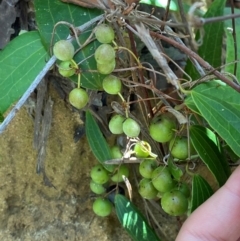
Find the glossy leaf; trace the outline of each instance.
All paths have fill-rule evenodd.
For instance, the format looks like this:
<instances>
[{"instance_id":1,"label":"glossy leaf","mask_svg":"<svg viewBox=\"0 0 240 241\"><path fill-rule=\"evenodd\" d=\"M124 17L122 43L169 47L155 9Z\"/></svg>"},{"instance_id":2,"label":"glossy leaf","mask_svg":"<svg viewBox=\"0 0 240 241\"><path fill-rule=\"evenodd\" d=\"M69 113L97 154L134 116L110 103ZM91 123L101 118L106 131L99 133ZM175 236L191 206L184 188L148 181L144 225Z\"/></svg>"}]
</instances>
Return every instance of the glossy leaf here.
<instances>
[{"instance_id":1,"label":"glossy leaf","mask_svg":"<svg viewBox=\"0 0 240 241\"><path fill-rule=\"evenodd\" d=\"M39 32L44 43L47 49L49 48L53 32L54 25L60 21L64 21L76 27L80 26L95 17L101 14L102 11L95 9L89 9L85 8L75 5L63 3L59 0L35 0L34 3L36 14L36 20ZM54 38L55 42L61 39L66 39L70 33L69 26L65 25L59 25L56 29L54 34Z\"/></svg>"},{"instance_id":2,"label":"glossy leaf","mask_svg":"<svg viewBox=\"0 0 240 241\"><path fill-rule=\"evenodd\" d=\"M224 101L228 103L238 109L240 109L239 93L235 90L219 80L214 80L210 82L203 83L195 87L193 90L204 95L207 94L217 98L222 97L224 97ZM196 106L191 95L190 95L185 99L185 104L193 111L199 114L200 114L199 111Z\"/></svg>"},{"instance_id":3,"label":"glossy leaf","mask_svg":"<svg viewBox=\"0 0 240 241\"><path fill-rule=\"evenodd\" d=\"M0 112L3 113L17 100L21 97L35 78L45 65L46 63L47 54L41 42L38 32L34 31L25 33L17 37L8 44L0 53Z\"/></svg>"},{"instance_id":4,"label":"glossy leaf","mask_svg":"<svg viewBox=\"0 0 240 241\"><path fill-rule=\"evenodd\" d=\"M172 158L169 158L168 161L168 166L171 174L174 178L175 180L180 181L180 180L183 175L183 173L182 168L181 170L178 166L177 167L174 163Z\"/></svg>"},{"instance_id":5,"label":"glossy leaf","mask_svg":"<svg viewBox=\"0 0 240 241\"><path fill-rule=\"evenodd\" d=\"M98 160L101 164L102 163L107 170L112 171L114 170L114 166L104 164L105 161L108 160L112 159L110 149L96 121L90 112L91 111L87 111L86 114L86 134L88 141L90 147L94 155Z\"/></svg>"},{"instance_id":6,"label":"glossy leaf","mask_svg":"<svg viewBox=\"0 0 240 241\"><path fill-rule=\"evenodd\" d=\"M119 194L118 193L115 197L115 203L116 213L119 220L122 225L126 230L134 241L160 241L156 234L155 233L148 224L146 220L133 204L124 196Z\"/></svg>"},{"instance_id":7,"label":"glossy leaf","mask_svg":"<svg viewBox=\"0 0 240 241\"><path fill-rule=\"evenodd\" d=\"M194 90L191 93L193 100L201 114L206 120L209 124L222 138L232 149L237 155L240 155L240 124L239 126L240 120L240 109L235 105L229 103L222 99L216 97L209 94L200 93Z\"/></svg>"},{"instance_id":8,"label":"glossy leaf","mask_svg":"<svg viewBox=\"0 0 240 241\"><path fill-rule=\"evenodd\" d=\"M64 21L77 27L82 25L103 12L97 9L91 9L85 8L75 5L64 3L59 0L35 0L36 18L37 23L40 34L43 42L47 50L49 50L52 36L53 34L54 25L60 21ZM103 76L96 72L92 73L88 72L91 70L96 70L96 64L93 55L95 51L99 44L96 40L85 47L74 56L74 58L77 63L81 62L80 67L82 72L81 79L81 85L86 88L98 90L102 88L102 82ZM56 29L54 36L54 43L61 39L66 39L70 32L69 26L64 25L59 25ZM79 41L82 45L91 33L91 29L90 29L80 34ZM71 77L73 81L77 82L77 76ZM76 49L79 48L74 40L74 45ZM88 56L92 56L90 59L85 60Z\"/></svg>"},{"instance_id":9,"label":"glossy leaf","mask_svg":"<svg viewBox=\"0 0 240 241\"><path fill-rule=\"evenodd\" d=\"M194 175L192 181L192 195L190 209L190 213L191 213L203 203L211 196L213 195L213 191L211 187L205 179L201 176L197 174L198 175Z\"/></svg>"},{"instance_id":10,"label":"glossy leaf","mask_svg":"<svg viewBox=\"0 0 240 241\"><path fill-rule=\"evenodd\" d=\"M224 33L224 26L223 22L219 21L214 23L204 25L203 29L204 31L204 35L202 41L202 46L201 44L198 50L198 54L207 62L215 68L221 66L222 48L222 44ZM219 16L222 16L224 12L224 8L226 3L226 0L216 0L212 2L203 18L207 18ZM195 68L190 61L188 61L187 66L185 70L192 78L194 80L199 78L200 77L198 72L197 72ZM199 39L200 34L197 34L197 39Z\"/></svg>"},{"instance_id":11,"label":"glossy leaf","mask_svg":"<svg viewBox=\"0 0 240 241\"><path fill-rule=\"evenodd\" d=\"M226 182L226 181L229 176L230 172L229 168L224 158L222 157L218 143L216 135L209 129L201 126L191 126L190 129L190 140L198 154L202 160L206 165L216 179L220 187L221 186Z\"/></svg>"}]
</instances>

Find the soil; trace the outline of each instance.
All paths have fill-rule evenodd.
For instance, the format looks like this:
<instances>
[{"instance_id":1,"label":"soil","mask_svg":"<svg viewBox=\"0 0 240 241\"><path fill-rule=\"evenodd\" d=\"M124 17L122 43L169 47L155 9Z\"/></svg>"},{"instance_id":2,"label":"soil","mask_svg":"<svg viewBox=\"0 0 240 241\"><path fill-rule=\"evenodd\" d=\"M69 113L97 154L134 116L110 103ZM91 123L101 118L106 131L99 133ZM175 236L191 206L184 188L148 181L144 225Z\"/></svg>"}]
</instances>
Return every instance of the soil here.
<instances>
[{"instance_id":1,"label":"soil","mask_svg":"<svg viewBox=\"0 0 240 241\"><path fill-rule=\"evenodd\" d=\"M74 128L79 122L79 117L69 109L55 91L51 90L51 95L54 102L53 111L53 121L49 137L47 143L47 154L45 162L45 169L47 175L56 189L45 186L43 180L43 175L36 175L36 166L37 154L33 147L33 120L28 114L25 108L22 108L11 123L7 130L0 136L0 240L6 241L11 240L31 241L44 240L71 240L114 240L118 241L127 240L131 240L126 233L121 227L114 213L110 217L104 218L96 217L92 211L92 204L94 196L89 189L89 184L90 180L89 173L92 166L97 162L90 150L85 137L76 143L73 140Z\"/></svg>"}]
</instances>

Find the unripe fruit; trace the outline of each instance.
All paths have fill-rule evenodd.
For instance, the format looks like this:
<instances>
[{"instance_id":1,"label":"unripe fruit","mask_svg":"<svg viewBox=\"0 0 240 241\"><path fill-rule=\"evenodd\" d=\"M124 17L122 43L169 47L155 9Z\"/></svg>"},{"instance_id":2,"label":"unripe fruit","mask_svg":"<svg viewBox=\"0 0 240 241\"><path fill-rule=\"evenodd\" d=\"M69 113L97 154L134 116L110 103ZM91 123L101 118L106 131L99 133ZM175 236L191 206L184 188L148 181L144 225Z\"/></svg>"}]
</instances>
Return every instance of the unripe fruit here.
<instances>
[{"instance_id":1,"label":"unripe fruit","mask_svg":"<svg viewBox=\"0 0 240 241\"><path fill-rule=\"evenodd\" d=\"M97 69L100 74L102 74L106 75L112 73L115 68L116 63L114 59L113 61L112 61L107 64L103 64L97 63Z\"/></svg>"},{"instance_id":2,"label":"unripe fruit","mask_svg":"<svg viewBox=\"0 0 240 241\"><path fill-rule=\"evenodd\" d=\"M106 190L103 186L103 185L96 183L92 180L91 179L90 186L91 191L97 194L101 194L105 193Z\"/></svg>"},{"instance_id":3,"label":"unripe fruit","mask_svg":"<svg viewBox=\"0 0 240 241\"><path fill-rule=\"evenodd\" d=\"M150 155L151 151L151 146L145 141L139 141L141 142L137 142L134 147L134 150L136 157L142 158L147 157Z\"/></svg>"},{"instance_id":4,"label":"unripe fruit","mask_svg":"<svg viewBox=\"0 0 240 241\"><path fill-rule=\"evenodd\" d=\"M110 119L109 124L109 130L114 134L122 134L123 132L123 123L125 119L126 118L118 114L117 114L115 115Z\"/></svg>"},{"instance_id":5,"label":"unripe fruit","mask_svg":"<svg viewBox=\"0 0 240 241\"><path fill-rule=\"evenodd\" d=\"M157 164L155 160L150 159L146 159L142 161L139 166L139 173L145 178L151 178L152 176L153 171L157 168Z\"/></svg>"},{"instance_id":6,"label":"unripe fruit","mask_svg":"<svg viewBox=\"0 0 240 241\"><path fill-rule=\"evenodd\" d=\"M177 190L173 190L169 192L166 192L163 196L161 200L161 205L163 210L170 215L174 216L178 216L182 215L187 212L188 206L188 201L187 199L183 193Z\"/></svg>"},{"instance_id":7,"label":"unripe fruit","mask_svg":"<svg viewBox=\"0 0 240 241\"><path fill-rule=\"evenodd\" d=\"M113 94L111 95L118 94L121 90L122 84L120 79L113 75L109 75L104 78L102 83L103 87L103 89L109 94Z\"/></svg>"},{"instance_id":8,"label":"unripe fruit","mask_svg":"<svg viewBox=\"0 0 240 241\"><path fill-rule=\"evenodd\" d=\"M84 89L80 88L76 88L72 90L69 94L69 101L75 108L80 109L84 107L85 107L88 102L89 98L87 93Z\"/></svg>"},{"instance_id":9,"label":"unripe fruit","mask_svg":"<svg viewBox=\"0 0 240 241\"><path fill-rule=\"evenodd\" d=\"M103 184L105 183L110 179L108 171L100 164L98 164L94 166L91 170L91 171L90 175L93 181L98 184Z\"/></svg>"},{"instance_id":10,"label":"unripe fruit","mask_svg":"<svg viewBox=\"0 0 240 241\"><path fill-rule=\"evenodd\" d=\"M122 158L123 155L119 146L112 146L110 149L112 158L114 159L118 159Z\"/></svg>"},{"instance_id":11,"label":"unripe fruit","mask_svg":"<svg viewBox=\"0 0 240 241\"><path fill-rule=\"evenodd\" d=\"M58 70L60 74L64 77L69 77L75 74L76 70L72 67L72 65L71 61L64 61L60 63L58 67Z\"/></svg>"},{"instance_id":12,"label":"unripe fruit","mask_svg":"<svg viewBox=\"0 0 240 241\"><path fill-rule=\"evenodd\" d=\"M129 175L129 171L128 166L127 166L124 164L122 164L117 171L117 173L112 176L111 179L112 181L118 183L118 182L122 182L123 180L122 175L126 176L127 178Z\"/></svg>"},{"instance_id":13,"label":"unripe fruit","mask_svg":"<svg viewBox=\"0 0 240 241\"><path fill-rule=\"evenodd\" d=\"M172 190L178 190L182 192L185 196L187 198L189 198L191 193L190 189L187 183L183 182L182 183L178 183L177 186Z\"/></svg>"},{"instance_id":14,"label":"unripe fruit","mask_svg":"<svg viewBox=\"0 0 240 241\"><path fill-rule=\"evenodd\" d=\"M157 196L158 192L153 185L151 179L143 178L145 179L142 179L139 183L139 193L143 198L148 199L153 199Z\"/></svg>"},{"instance_id":15,"label":"unripe fruit","mask_svg":"<svg viewBox=\"0 0 240 241\"><path fill-rule=\"evenodd\" d=\"M53 52L57 59L61 60L62 61L68 61L72 59L74 55L74 47L72 43L68 41L64 40L61 40L55 43L53 48Z\"/></svg>"},{"instance_id":16,"label":"unripe fruit","mask_svg":"<svg viewBox=\"0 0 240 241\"><path fill-rule=\"evenodd\" d=\"M93 210L96 215L103 217L107 216L111 213L112 209L112 205L110 201L107 199L103 198L99 197L101 198L98 198L94 201L93 206Z\"/></svg>"},{"instance_id":17,"label":"unripe fruit","mask_svg":"<svg viewBox=\"0 0 240 241\"><path fill-rule=\"evenodd\" d=\"M181 160L185 160L188 156L188 141L187 137L179 137L177 136L174 140L174 138L170 141L169 146L169 150L171 154L173 157Z\"/></svg>"},{"instance_id":18,"label":"unripe fruit","mask_svg":"<svg viewBox=\"0 0 240 241\"><path fill-rule=\"evenodd\" d=\"M112 27L106 24L101 24L96 27L95 35L97 39L100 43L111 43L114 39L115 36L114 31Z\"/></svg>"},{"instance_id":19,"label":"unripe fruit","mask_svg":"<svg viewBox=\"0 0 240 241\"><path fill-rule=\"evenodd\" d=\"M123 126L123 131L127 136L132 138L140 136L139 135L141 130L139 124L134 120L130 118L128 118L124 121Z\"/></svg>"},{"instance_id":20,"label":"unripe fruit","mask_svg":"<svg viewBox=\"0 0 240 241\"><path fill-rule=\"evenodd\" d=\"M101 44L96 50L94 56L97 63L102 64L108 64L108 63L113 61L114 59L115 61L115 51L111 45L107 44Z\"/></svg>"},{"instance_id":21,"label":"unripe fruit","mask_svg":"<svg viewBox=\"0 0 240 241\"><path fill-rule=\"evenodd\" d=\"M175 184L174 180L172 178L169 170L168 167L162 166L160 166L154 170L151 177L152 178L152 182L154 186L158 191L163 193L166 192L167 192L174 188Z\"/></svg>"},{"instance_id":22,"label":"unripe fruit","mask_svg":"<svg viewBox=\"0 0 240 241\"><path fill-rule=\"evenodd\" d=\"M158 142L163 143L170 141L173 138L174 134L174 129L176 129L176 125L175 121L169 118L170 117L164 114L155 118L154 118L150 124L149 129L150 135L154 140Z\"/></svg>"}]
</instances>

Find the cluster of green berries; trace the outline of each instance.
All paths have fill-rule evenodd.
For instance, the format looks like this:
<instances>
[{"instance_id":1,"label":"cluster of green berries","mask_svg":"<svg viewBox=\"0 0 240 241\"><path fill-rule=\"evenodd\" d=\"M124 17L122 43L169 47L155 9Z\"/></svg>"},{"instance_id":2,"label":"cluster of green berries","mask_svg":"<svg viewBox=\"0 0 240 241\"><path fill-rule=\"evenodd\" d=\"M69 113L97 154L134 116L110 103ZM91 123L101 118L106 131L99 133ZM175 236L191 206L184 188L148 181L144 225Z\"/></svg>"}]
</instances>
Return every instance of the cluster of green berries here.
<instances>
[{"instance_id":1,"label":"cluster of green berries","mask_svg":"<svg viewBox=\"0 0 240 241\"><path fill-rule=\"evenodd\" d=\"M183 136L178 136L174 137L177 128L175 120L172 118L167 114L163 114L159 116L158 116L151 121L149 128L149 132L151 137L156 141L160 143L165 143L169 142L169 143L168 147L171 154L174 158L181 160L186 160L188 156L188 150L190 147L190 153L194 153L193 147L188 145L188 141L187 137Z\"/></svg>"},{"instance_id":2,"label":"cluster of green berries","mask_svg":"<svg viewBox=\"0 0 240 241\"><path fill-rule=\"evenodd\" d=\"M140 163L139 167L139 171L142 177L143 177L139 183L139 192L142 197L146 199L150 199L161 198L160 202L163 210L167 213L173 216L178 216L182 215L186 213L188 208L188 199L190 195L190 191L188 185L185 183L178 183L172 178L171 173L168 167L164 166L157 166L156 160L146 159Z\"/></svg>"},{"instance_id":3,"label":"cluster of green berries","mask_svg":"<svg viewBox=\"0 0 240 241\"><path fill-rule=\"evenodd\" d=\"M104 217L110 215L110 214L112 210L112 202L107 198L108 194L107 192L112 182L113 183L117 183L123 182L123 175L128 178L129 174L129 170L127 165L123 164L117 168L116 169L113 173L111 173L105 169L103 165L99 164L98 164L91 169L90 177L91 176L90 188L95 194L102 195L96 199L93 204L93 210L96 215ZM121 155L118 149L116 153L116 147L112 147L111 152L114 159L115 157Z\"/></svg>"},{"instance_id":4,"label":"cluster of green berries","mask_svg":"<svg viewBox=\"0 0 240 241\"><path fill-rule=\"evenodd\" d=\"M99 73L104 74L106 75L111 73L115 68L116 63L115 58L115 51L111 44L114 39L115 35L114 31L112 27L106 24L101 24L96 27L95 31L95 35L96 39L102 44L96 49L94 56L97 63L97 69Z\"/></svg>"},{"instance_id":5,"label":"cluster of green berries","mask_svg":"<svg viewBox=\"0 0 240 241\"><path fill-rule=\"evenodd\" d=\"M58 70L61 75L65 77L70 77L74 75L78 71L78 67L74 61L73 60L74 55L75 51L74 47L72 43L66 40L61 40L57 42L56 42L54 46L53 47L53 52L57 59L61 61L58 65ZM74 107L78 109L83 109L81 108L85 107L88 102L89 98L87 92L82 88L74 88L69 94L69 101Z\"/></svg>"}]
</instances>

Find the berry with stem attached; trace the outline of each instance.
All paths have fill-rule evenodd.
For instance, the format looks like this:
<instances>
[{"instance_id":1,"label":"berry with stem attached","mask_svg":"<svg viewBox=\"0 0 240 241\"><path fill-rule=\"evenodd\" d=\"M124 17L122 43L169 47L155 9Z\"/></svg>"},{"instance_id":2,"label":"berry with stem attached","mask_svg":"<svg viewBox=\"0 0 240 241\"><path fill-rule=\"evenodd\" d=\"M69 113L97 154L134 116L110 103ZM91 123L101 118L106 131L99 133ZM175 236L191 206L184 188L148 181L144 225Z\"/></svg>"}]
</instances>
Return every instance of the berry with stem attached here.
<instances>
[{"instance_id":1,"label":"berry with stem attached","mask_svg":"<svg viewBox=\"0 0 240 241\"><path fill-rule=\"evenodd\" d=\"M163 166L159 166L159 167L155 169L152 173L151 179L152 177L152 182L154 186L158 191L163 193L169 191L174 188L175 184L174 180L172 179L171 174L168 168L168 167Z\"/></svg>"},{"instance_id":2,"label":"berry with stem attached","mask_svg":"<svg viewBox=\"0 0 240 241\"><path fill-rule=\"evenodd\" d=\"M89 98L87 93L84 89L80 88L76 88L72 90L69 94L69 101L74 107L78 109L83 109L81 108L85 107L88 102Z\"/></svg>"},{"instance_id":3,"label":"berry with stem attached","mask_svg":"<svg viewBox=\"0 0 240 241\"><path fill-rule=\"evenodd\" d=\"M53 53L56 57L58 59L62 61L69 61L73 58L74 54L74 47L72 43L66 40L61 40L57 42L54 45L53 49Z\"/></svg>"},{"instance_id":4,"label":"berry with stem attached","mask_svg":"<svg viewBox=\"0 0 240 241\"><path fill-rule=\"evenodd\" d=\"M111 43L113 41L115 36L114 31L112 27L106 24L101 24L97 26L95 32L96 39L101 43L106 43L104 44Z\"/></svg>"},{"instance_id":5,"label":"berry with stem attached","mask_svg":"<svg viewBox=\"0 0 240 241\"><path fill-rule=\"evenodd\" d=\"M90 174L93 181L98 184L103 184L105 183L110 179L108 171L100 164L95 165L91 170L91 173Z\"/></svg>"},{"instance_id":6,"label":"berry with stem attached","mask_svg":"<svg viewBox=\"0 0 240 241\"><path fill-rule=\"evenodd\" d=\"M146 159L142 161L139 166L139 173L145 178L151 178L153 171L157 168L157 164L156 160L148 159Z\"/></svg>"},{"instance_id":7,"label":"berry with stem attached","mask_svg":"<svg viewBox=\"0 0 240 241\"><path fill-rule=\"evenodd\" d=\"M154 118L150 124L149 129L150 135L154 140L158 142L163 143L170 141L173 138L174 134L174 129L176 129L176 125L175 121L171 119L168 115L164 114L155 118Z\"/></svg>"},{"instance_id":8,"label":"berry with stem attached","mask_svg":"<svg viewBox=\"0 0 240 241\"><path fill-rule=\"evenodd\" d=\"M151 179L143 178L139 183L139 190L138 188L139 193L143 198L148 199L154 199L157 195L158 192L153 185Z\"/></svg>"},{"instance_id":9,"label":"berry with stem attached","mask_svg":"<svg viewBox=\"0 0 240 241\"><path fill-rule=\"evenodd\" d=\"M115 50L113 48L110 44L101 44L96 50L94 56L97 63L102 64L108 64L108 63L113 61L114 59L115 61Z\"/></svg>"},{"instance_id":10,"label":"berry with stem attached","mask_svg":"<svg viewBox=\"0 0 240 241\"><path fill-rule=\"evenodd\" d=\"M174 190L164 193L161 199L161 205L163 210L170 215L174 216L178 216L182 215L187 212L188 206L188 201L184 194L180 191L178 190Z\"/></svg>"},{"instance_id":11,"label":"berry with stem attached","mask_svg":"<svg viewBox=\"0 0 240 241\"><path fill-rule=\"evenodd\" d=\"M188 156L188 141L187 137L181 137L177 136L177 137L172 139L169 144L169 148L170 152L173 157L181 160L185 160Z\"/></svg>"},{"instance_id":12,"label":"berry with stem attached","mask_svg":"<svg viewBox=\"0 0 240 241\"><path fill-rule=\"evenodd\" d=\"M71 61L65 61L61 62L58 66L58 70L60 74L64 77L69 77L74 75L76 71L76 70L73 66Z\"/></svg>"},{"instance_id":13,"label":"berry with stem attached","mask_svg":"<svg viewBox=\"0 0 240 241\"><path fill-rule=\"evenodd\" d=\"M93 192L97 194L101 194L105 193L106 190L104 186L100 184L96 183L92 180L91 180L90 184L90 188L92 191Z\"/></svg>"},{"instance_id":14,"label":"berry with stem attached","mask_svg":"<svg viewBox=\"0 0 240 241\"><path fill-rule=\"evenodd\" d=\"M122 134L123 132L123 123L125 119L126 118L118 114L114 115L110 120L109 123L109 127L110 131L114 134Z\"/></svg>"},{"instance_id":15,"label":"berry with stem attached","mask_svg":"<svg viewBox=\"0 0 240 241\"><path fill-rule=\"evenodd\" d=\"M110 215L110 214L112 210L112 206L111 202L108 199L100 197L96 199L93 204L93 210L96 215L103 217Z\"/></svg>"},{"instance_id":16,"label":"berry with stem attached","mask_svg":"<svg viewBox=\"0 0 240 241\"><path fill-rule=\"evenodd\" d=\"M140 136L139 135L141 130L139 125L136 121L131 118L128 118L124 121L123 126L123 131L127 136L132 138Z\"/></svg>"},{"instance_id":17,"label":"berry with stem attached","mask_svg":"<svg viewBox=\"0 0 240 241\"><path fill-rule=\"evenodd\" d=\"M102 86L103 84L103 89L109 94L110 94L114 95L119 93L120 92L122 87L122 83L120 79L113 75L109 75L107 76L103 79Z\"/></svg>"}]
</instances>

